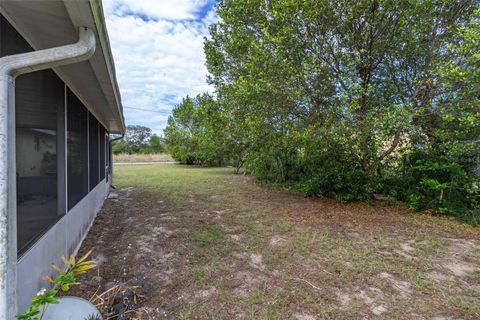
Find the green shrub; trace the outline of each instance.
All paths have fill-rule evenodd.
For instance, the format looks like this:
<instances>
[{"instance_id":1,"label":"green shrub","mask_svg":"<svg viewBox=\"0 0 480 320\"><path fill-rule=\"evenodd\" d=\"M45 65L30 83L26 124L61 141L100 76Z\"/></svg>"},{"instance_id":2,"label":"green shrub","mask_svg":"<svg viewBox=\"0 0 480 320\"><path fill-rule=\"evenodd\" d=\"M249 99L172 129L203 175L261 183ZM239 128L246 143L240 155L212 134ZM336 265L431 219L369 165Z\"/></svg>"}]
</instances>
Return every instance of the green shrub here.
<instances>
[{"instance_id":1,"label":"green shrub","mask_svg":"<svg viewBox=\"0 0 480 320\"><path fill-rule=\"evenodd\" d=\"M475 177L474 172L470 167L466 166L440 155L429 153L422 151L417 151L405 156L401 170L401 174L391 177L384 182L385 191L397 199L408 203L411 209L416 210L423 210L432 209L441 214L449 214L471 222L478 223L480 218L479 211L479 205L478 190L475 190L475 185L478 185L478 178Z\"/></svg>"},{"instance_id":2,"label":"green shrub","mask_svg":"<svg viewBox=\"0 0 480 320\"><path fill-rule=\"evenodd\" d=\"M358 165L351 163L343 163L327 158L316 166L311 174L306 179L304 183L304 191L307 196L323 196L332 197L341 202L366 199L368 198L368 180L365 174Z\"/></svg>"}]
</instances>

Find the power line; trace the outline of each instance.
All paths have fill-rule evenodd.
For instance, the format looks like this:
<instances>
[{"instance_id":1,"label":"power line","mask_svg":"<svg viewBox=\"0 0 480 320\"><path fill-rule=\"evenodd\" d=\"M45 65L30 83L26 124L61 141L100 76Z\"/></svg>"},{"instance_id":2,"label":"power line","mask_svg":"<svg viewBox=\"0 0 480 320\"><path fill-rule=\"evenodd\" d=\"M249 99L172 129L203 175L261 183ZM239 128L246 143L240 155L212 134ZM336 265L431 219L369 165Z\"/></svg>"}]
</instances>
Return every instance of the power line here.
<instances>
[{"instance_id":1,"label":"power line","mask_svg":"<svg viewBox=\"0 0 480 320\"><path fill-rule=\"evenodd\" d=\"M168 110L159 110L147 109L132 107L125 107L125 106L122 108L127 109L131 109L143 111L158 113L170 114L170 111Z\"/></svg>"}]
</instances>

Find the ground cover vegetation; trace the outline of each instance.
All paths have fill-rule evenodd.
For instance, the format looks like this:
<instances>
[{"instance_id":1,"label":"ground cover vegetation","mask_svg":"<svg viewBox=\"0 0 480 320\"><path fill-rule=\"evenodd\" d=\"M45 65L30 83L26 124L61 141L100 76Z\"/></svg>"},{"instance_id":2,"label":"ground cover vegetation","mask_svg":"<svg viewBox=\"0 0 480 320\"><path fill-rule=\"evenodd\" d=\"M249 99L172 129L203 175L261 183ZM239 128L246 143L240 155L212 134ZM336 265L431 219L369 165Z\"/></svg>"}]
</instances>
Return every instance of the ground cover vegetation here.
<instances>
[{"instance_id":1,"label":"ground cover vegetation","mask_svg":"<svg viewBox=\"0 0 480 320\"><path fill-rule=\"evenodd\" d=\"M218 165L229 164L260 181L296 187L308 195L332 197L340 201L368 200L379 194L407 203L415 210L431 209L438 213L451 214L474 223L480 223L479 202L480 114L480 2L472 0L383 1L373 0L345 1L308 0L244 1L221 0L216 3L219 21L212 25L204 46L209 74L208 82L215 87L215 93L186 98L175 108L164 132L166 146L173 158L185 164Z\"/></svg>"},{"instance_id":2,"label":"ground cover vegetation","mask_svg":"<svg viewBox=\"0 0 480 320\"><path fill-rule=\"evenodd\" d=\"M113 288L137 287L136 319L296 319L300 320L329 319L480 319L480 229L449 217L415 213L405 207L384 202L367 203L363 202L340 203L328 198L306 198L297 192L262 187L249 176L231 174L231 168L218 167L210 168L172 164L115 166L113 179L117 188L111 192L82 245L80 256L91 249L98 268L78 278L79 284L68 293L90 299L96 295L95 305Z\"/></svg>"}]
</instances>

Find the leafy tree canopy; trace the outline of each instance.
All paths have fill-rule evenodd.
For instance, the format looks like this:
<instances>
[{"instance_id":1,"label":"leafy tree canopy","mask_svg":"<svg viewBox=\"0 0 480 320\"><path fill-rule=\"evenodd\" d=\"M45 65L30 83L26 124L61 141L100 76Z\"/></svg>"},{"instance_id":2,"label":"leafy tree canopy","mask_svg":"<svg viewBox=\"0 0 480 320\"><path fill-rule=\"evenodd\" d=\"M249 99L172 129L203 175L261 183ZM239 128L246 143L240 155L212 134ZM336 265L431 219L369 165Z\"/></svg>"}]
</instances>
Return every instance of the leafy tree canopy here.
<instances>
[{"instance_id":1,"label":"leafy tree canopy","mask_svg":"<svg viewBox=\"0 0 480 320\"><path fill-rule=\"evenodd\" d=\"M124 138L120 140L115 142L112 146L112 152L116 154L121 153L126 153L130 154L135 153L161 153L165 151L163 141L161 137L155 134L152 134L152 130L148 127L137 125L127 125L126 130Z\"/></svg>"},{"instance_id":2,"label":"leafy tree canopy","mask_svg":"<svg viewBox=\"0 0 480 320\"><path fill-rule=\"evenodd\" d=\"M330 196L342 201L371 198L376 194L387 195L409 203L412 208L420 210L434 208L437 212L455 214L471 221L479 221L478 177L475 173L479 163L479 82L480 53L479 2L474 0L435 0L419 1L363 0L353 1L303 0L247 1L221 0L216 3L220 21L212 26L204 46L209 73L208 82L216 88L215 97L206 95L185 99L175 110L165 131L167 145L173 156L185 163L218 164L229 163L262 181L270 183L287 183L302 189L307 195Z\"/></svg>"}]
</instances>

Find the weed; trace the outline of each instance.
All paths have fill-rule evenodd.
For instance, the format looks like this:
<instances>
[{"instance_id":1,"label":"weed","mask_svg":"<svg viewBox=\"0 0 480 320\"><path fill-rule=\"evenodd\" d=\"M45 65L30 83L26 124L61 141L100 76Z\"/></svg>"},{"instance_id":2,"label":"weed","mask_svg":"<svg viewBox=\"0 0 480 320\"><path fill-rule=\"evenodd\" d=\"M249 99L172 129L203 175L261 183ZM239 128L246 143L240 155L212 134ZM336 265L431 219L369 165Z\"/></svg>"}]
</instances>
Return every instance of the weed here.
<instances>
[{"instance_id":1,"label":"weed","mask_svg":"<svg viewBox=\"0 0 480 320\"><path fill-rule=\"evenodd\" d=\"M190 277L195 280L195 282L199 285L204 285L208 282L209 278L205 275L205 272L197 268L192 268L189 273Z\"/></svg>"}]
</instances>

